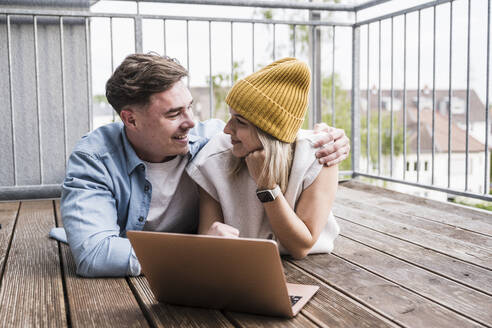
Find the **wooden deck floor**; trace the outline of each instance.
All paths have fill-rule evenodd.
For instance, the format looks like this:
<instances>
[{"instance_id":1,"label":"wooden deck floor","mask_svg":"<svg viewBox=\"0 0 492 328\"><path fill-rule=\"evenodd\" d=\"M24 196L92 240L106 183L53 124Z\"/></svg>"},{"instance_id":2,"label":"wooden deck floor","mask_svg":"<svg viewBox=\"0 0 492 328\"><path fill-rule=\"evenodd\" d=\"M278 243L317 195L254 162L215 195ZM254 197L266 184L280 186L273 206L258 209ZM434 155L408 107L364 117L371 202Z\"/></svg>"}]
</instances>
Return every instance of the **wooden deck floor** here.
<instances>
[{"instance_id":1,"label":"wooden deck floor","mask_svg":"<svg viewBox=\"0 0 492 328\"><path fill-rule=\"evenodd\" d=\"M74 263L68 247L48 238L48 232L52 226L61 224L57 201L48 200L0 203L0 327L67 327L140 327L154 326L165 327L370 327L471 327L492 326L492 214L422 199L350 181L340 186L333 212L341 227L341 236L337 239L334 252L330 255L314 255L299 261L283 259L287 281L321 285L320 290L296 318L290 320L210 310L173 306L156 302L144 277L113 279L86 279L75 276Z\"/></svg>"}]
</instances>

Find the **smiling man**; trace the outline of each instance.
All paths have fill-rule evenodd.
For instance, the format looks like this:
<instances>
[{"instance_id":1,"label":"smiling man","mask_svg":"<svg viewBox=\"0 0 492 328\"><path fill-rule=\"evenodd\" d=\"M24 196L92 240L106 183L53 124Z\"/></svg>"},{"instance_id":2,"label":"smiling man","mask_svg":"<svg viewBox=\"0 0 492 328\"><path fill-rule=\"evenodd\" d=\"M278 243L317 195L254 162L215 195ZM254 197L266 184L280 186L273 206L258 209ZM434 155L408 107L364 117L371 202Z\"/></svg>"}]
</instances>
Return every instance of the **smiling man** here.
<instances>
[{"instance_id":1,"label":"smiling man","mask_svg":"<svg viewBox=\"0 0 492 328\"><path fill-rule=\"evenodd\" d=\"M186 69L172 59L150 54L129 55L116 70L106 84L106 95L109 102L120 116L122 123L114 123L103 126L83 137L74 148L68 160L66 176L62 187L61 212L67 239L74 257L79 275L91 277L100 276L134 276L140 274L140 265L126 235L126 230L144 230L189 233L196 232L198 220L198 189L185 172L185 167L209 139L224 128L224 122L215 119L197 123L193 121L192 95L181 79L187 75ZM341 130L327 128L328 132L322 143L327 144L317 155L321 160L335 164L347 157L349 150L348 139ZM56 227L50 235L64 241L63 231Z\"/></svg>"}]
</instances>

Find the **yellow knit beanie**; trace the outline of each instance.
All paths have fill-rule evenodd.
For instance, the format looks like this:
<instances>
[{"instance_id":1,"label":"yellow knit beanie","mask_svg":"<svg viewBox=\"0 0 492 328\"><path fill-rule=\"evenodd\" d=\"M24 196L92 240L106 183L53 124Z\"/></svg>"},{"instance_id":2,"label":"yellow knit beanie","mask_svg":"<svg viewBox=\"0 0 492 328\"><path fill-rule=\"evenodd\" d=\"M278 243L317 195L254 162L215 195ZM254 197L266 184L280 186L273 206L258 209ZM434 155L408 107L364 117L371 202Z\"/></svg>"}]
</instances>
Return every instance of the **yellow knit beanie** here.
<instances>
[{"instance_id":1,"label":"yellow knit beanie","mask_svg":"<svg viewBox=\"0 0 492 328\"><path fill-rule=\"evenodd\" d=\"M290 143L294 142L298 131L303 123L308 104L308 97L310 85L310 71L307 65L295 58L284 58L274 62L258 71L237 82L232 88L228 94L225 101L232 109L256 126L267 133L282 141Z\"/></svg>"}]
</instances>

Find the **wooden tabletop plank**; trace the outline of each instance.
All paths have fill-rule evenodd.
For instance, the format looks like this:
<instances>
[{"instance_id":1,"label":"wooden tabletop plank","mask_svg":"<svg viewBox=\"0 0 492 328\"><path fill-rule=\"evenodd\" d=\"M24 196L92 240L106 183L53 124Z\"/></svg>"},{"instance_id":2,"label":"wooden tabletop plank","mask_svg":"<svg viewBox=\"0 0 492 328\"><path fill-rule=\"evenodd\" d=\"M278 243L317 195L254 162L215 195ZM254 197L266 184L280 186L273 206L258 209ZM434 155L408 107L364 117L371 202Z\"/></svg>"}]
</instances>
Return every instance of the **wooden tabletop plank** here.
<instances>
[{"instance_id":1,"label":"wooden tabletop plank","mask_svg":"<svg viewBox=\"0 0 492 328\"><path fill-rule=\"evenodd\" d=\"M453 239L421 229L412 226L408 224L404 224L391 221L394 216L388 217L382 217L373 213L372 209L369 207L358 209L335 202L333 208L334 215L358 224L390 235L443 253L462 260L488 269L492 269L492 250L476 246L469 243Z\"/></svg>"},{"instance_id":2,"label":"wooden tabletop plank","mask_svg":"<svg viewBox=\"0 0 492 328\"><path fill-rule=\"evenodd\" d=\"M373 202L378 205L390 207L403 213L409 214L450 225L492 236L492 221L490 218L490 212L450 203L437 201L411 195L402 193L355 181L350 181L340 185L338 194L344 194L348 189L360 192L359 199Z\"/></svg>"},{"instance_id":3,"label":"wooden tabletop plank","mask_svg":"<svg viewBox=\"0 0 492 328\"><path fill-rule=\"evenodd\" d=\"M19 208L20 202L0 202L0 226L1 224L0 233L0 280L3 275L5 260L11 240L14 227ZM1 286L1 279L0 284Z\"/></svg>"},{"instance_id":4,"label":"wooden tabletop plank","mask_svg":"<svg viewBox=\"0 0 492 328\"><path fill-rule=\"evenodd\" d=\"M147 327L149 326L143 313L125 278L83 278L76 275L76 266L69 248L67 244L61 244L61 249L63 268L70 315L70 322L72 327ZM61 218L59 210L59 201L56 201L56 209L58 226L62 226Z\"/></svg>"},{"instance_id":5,"label":"wooden tabletop plank","mask_svg":"<svg viewBox=\"0 0 492 328\"><path fill-rule=\"evenodd\" d=\"M392 204L383 203L381 206L378 201L372 199L368 200L365 196L356 191L348 189L346 192L340 193L340 197L336 197L340 204L356 209L360 209L365 210L370 209L371 213L382 218L390 218L393 223L398 223L402 226L408 225L459 241L463 241L474 245L481 248L492 249L492 237L478 233L470 231L422 218L417 216L417 211L410 213L404 213L394 208ZM427 211L424 207L419 211Z\"/></svg>"},{"instance_id":6,"label":"wooden tabletop plank","mask_svg":"<svg viewBox=\"0 0 492 328\"><path fill-rule=\"evenodd\" d=\"M291 283L321 286L316 294L302 310L301 313L308 317L312 321L326 327L357 327L361 328L366 327L393 327L397 325L370 310L361 304L337 291L320 280L308 275L294 264L284 260L284 269L286 276L286 280Z\"/></svg>"},{"instance_id":7,"label":"wooden tabletop plank","mask_svg":"<svg viewBox=\"0 0 492 328\"><path fill-rule=\"evenodd\" d=\"M472 319L484 325L488 323L492 323L492 297L420 268L351 240L341 236L337 241L337 250L333 253L359 266L388 280L411 290L416 293Z\"/></svg>"},{"instance_id":8,"label":"wooden tabletop plank","mask_svg":"<svg viewBox=\"0 0 492 328\"><path fill-rule=\"evenodd\" d=\"M340 218L336 218L341 228L341 235L342 235L374 248L410 263L416 265L470 287L474 288L492 296L492 271L450 257L434 251L381 233L353 223Z\"/></svg>"},{"instance_id":9,"label":"wooden tabletop plank","mask_svg":"<svg viewBox=\"0 0 492 328\"><path fill-rule=\"evenodd\" d=\"M180 306L175 306L159 302L155 298L145 277L141 276L137 277L132 277L128 278L129 282L145 312L147 317L153 326L158 327L234 327L229 321L220 311Z\"/></svg>"},{"instance_id":10,"label":"wooden tabletop plank","mask_svg":"<svg viewBox=\"0 0 492 328\"><path fill-rule=\"evenodd\" d=\"M48 238L49 229L55 225L53 205L52 201L38 201L32 202L24 201L21 205L10 249L7 256L7 260L0 290L0 327L67 327L67 321L60 264L59 253L57 242Z\"/></svg>"},{"instance_id":11,"label":"wooden tabletop plank","mask_svg":"<svg viewBox=\"0 0 492 328\"><path fill-rule=\"evenodd\" d=\"M382 278L348 262L334 255L312 255L302 260L294 261L294 263L336 289L364 304L380 314L402 326L409 327L476 327L480 325L460 315L401 287L396 284ZM337 251L338 243L334 246Z\"/></svg>"}]
</instances>

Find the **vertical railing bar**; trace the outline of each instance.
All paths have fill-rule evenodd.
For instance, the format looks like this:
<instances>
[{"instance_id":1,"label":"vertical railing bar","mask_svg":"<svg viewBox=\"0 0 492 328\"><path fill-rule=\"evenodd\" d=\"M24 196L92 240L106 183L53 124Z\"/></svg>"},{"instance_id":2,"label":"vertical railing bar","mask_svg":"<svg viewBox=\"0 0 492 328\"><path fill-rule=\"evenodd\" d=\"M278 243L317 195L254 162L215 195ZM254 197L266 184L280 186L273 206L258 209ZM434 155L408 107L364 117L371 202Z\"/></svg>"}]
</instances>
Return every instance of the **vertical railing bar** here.
<instances>
[{"instance_id":1,"label":"vertical railing bar","mask_svg":"<svg viewBox=\"0 0 492 328\"><path fill-rule=\"evenodd\" d=\"M110 17L110 45L111 63L111 75L114 71L114 49L113 30L113 17ZM115 122L116 120L116 113L113 109L112 114L112 122Z\"/></svg>"},{"instance_id":2,"label":"vertical railing bar","mask_svg":"<svg viewBox=\"0 0 492 328\"><path fill-rule=\"evenodd\" d=\"M361 57L360 48L360 27L352 26L352 85L351 108L351 146L353 150L351 166L353 172L359 172L360 168L359 166L360 162L360 96L360 55ZM357 21L357 13L354 13L355 21Z\"/></svg>"},{"instance_id":3,"label":"vertical railing bar","mask_svg":"<svg viewBox=\"0 0 492 328\"><path fill-rule=\"evenodd\" d=\"M312 71L311 78L311 109L309 117L310 129L313 129L315 124L317 123L317 106L316 102L317 98L317 90L316 81L317 83L316 75L317 77L316 56L316 26L311 26L311 38L312 42L311 49L312 53L311 54L311 60L312 64L311 71Z\"/></svg>"},{"instance_id":4,"label":"vertical railing bar","mask_svg":"<svg viewBox=\"0 0 492 328\"><path fill-rule=\"evenodd\" d=\"M468 28L467 35L467 78L466 101L466 125L465 156L465 187L464 191L468 191L468 175L469 143L469 116L470 94L470 41L471 19L471 0L468 0L468 25L467 30Z\"/></svg>"},{"instance_id":5,"label":"vertical railing bar","mask_svg":"<svg viewBox=\"0 0 492 328\"><path fill-rule=\"evenodd\" d=\"M450 5L450 34L449 57L449 79L448 102L448 173L448 183L447 187L450 188L451 158L451 124L452 114L451 110L452 106L452 41L453 31L452 27L453 15L453 3L451 0Z\"/></svg>"},{"instance_id":6,"label":"vertical railing bar","mask_svg":"<svg viewBox=\"0 0 492 328\"><path fill-rule=\"evenodd\" d=\"M488 1L487 18L487 53L486 60L487 58L486 81L486 91L485 114L485 147L484 152L485 150L484 166L485 170L484 175L484 195L488 194L488 188L487 188L490 183L488 179L488 172L489 174L488 167L489 163L488 156L488 136L489 114L489 81L490 75L489 77L490 59L490 38L491 16L491 1Z\"/></svg>"},{"instance_id":7,"label":"vertical railing bar","mask_svg":"<svg viewBox=\"0 0 492 328\"><path fill-rule=\"evenodd\" d=\"M87 93L88 101L87 99L88 109L88 130L91 131L93 127L93 115L92 96L91 63L91 45L90 32L91 34L90 25L90 18L86 16L85 21L85 30L86 52L86 62L87 84Z\"/></svg>"},{"instance_id":8,"label":"vertical railing bar","mask_svg":"<svg viewBox=\"0 0 492 328\"><path fill-rule=\"evenodd\" d=\"M187 86L189 90L190 88L190 78L189 74L190 68L189 62L190 62L189 41L189 20L186 20L186 49L187 67L188 74L187 79Z\"/></svg>"},{"instance_id":9,"label":"vertical railing bar","mask_svg":"<svg viewBox=\"0 0 492 328\"><path fill-rule=\"evenodd\" d=\"M142 19L140 16L140 4L139 0L136 1L137 8L137 12L135 17L134 18L134 29L135 47L135 51L136 53L140 53L143 51L142 46Z\"/></svg>"},{"instance_id":10,"label":"vertical railing bar","mask_svg":"<svg viewBox=\"0 0 492 328\"><path fill-rule=\"evenodd\" d=\"M7 49L8 59L9 81L10 107L11 111L11 122L12 144L12 149L13 163L12 161L13 169L13 175L14 185L17 185L16 160L16 156L15 133L15 124L14 105L13 82L12 66L11 41L11 32L10 15L6 15L7 29Z\"/></svg>"},{"instance_id":11,"label":"vertical railing bar","mask_svg":"<svg viewBox=\"0 0 492 328\"><path fill-rule=\"evenodd\" d=\"M417 60L417 183L419 182L420 172L420 116L421 106L420 101L420 97L421 63L421 12L419 9L418 14L418 36L417 40L418 44L417 49L418 49Z\"/></svg>"},{"instance_id":12,"label":"vertical railing bar","mask_svg":"<svg viewBox=\"0 0 492 328\"><path fill-rule=\"evenodd\" d=\"M297 56L296 55L296 25L293 25L293 57Z\"/></svg>"},{"instance_id":13,"label":"vertical railing bar","mask_svg":"<svg viewBox=\"0 0 492 328\"><path fill-rule=\"evenodd\" d=\"M273 61L277 60L276 59L276 55L275 51L276 45L276 24L273 24L273 38L272 55Z\"/></svg>"},{"instance_id":14,"label":"vertical railing bar","mask_svg":"<svg viewBox=\"0 0 492 328\"><path fill-rule=\"evenodd\" d=\"M166 31L166 19L163 19L163 44L164 56L167 56L167 49L166 42L167 44Z\"/></svg>"},{"instance_id":15,"label":"vertical railing bar","mask_svg":"<svg viewBox=\"0 0 492 328\"><path fill-rule=\"evenodd\" d=\"M332 54L332 86L331 95L332 115L332 126L335 127L336 125L336 119L335 114L336 116L335 109L335 44L336 40L335 35L335 26L332 27L333 31Z\"/></svg>"},{"instance_id":16,"label":"vertical railing bar","mask_svg":"<svg viewBox=\"0 0 492 328\"><path fill-rule=\"evenodd\" d=\"M38 138L39 160L39 166L40 182L42 186L44 180L43 176L44 176L43 168L42 155L43 153L42 148L41 135L42 137L41 128L41 118L40 101L39 78L39 67L38 44L38 33L37 20L37 16L34 16L33 19L34 45L35 71L36 96L37 122L38 120Z\"/></svg>"},{"instance_id":17,"label":"vertical railing bar","mask_svg":"<svg viewBox=\"0 0 492 328\"><path fill-rule=\"evenodd\" d=\"M230 76L231 87L233 86L234 82L234 54L233 47L234 43L233 34L233 23L231 20L230 24L231 42L231 78Z\"/></svg>"},{"instance_id":18,"label":"vertical railing bar","mask_svg":"<svg viewBox=\"0 0 492 328\"><path fill-rule=\"evenodd\" d=\"M433 15L434 15L433 26L433 80L432 103L432 166L431 181L431 185L434 185L435 177L435 109L436 87L436 16L436 6L434 6L434 10Z\"/></svg>"},{"instance_id":19,"label":"vertical railing bar","mask_svg":"<svg viewBox=\"0 0 492 328\"><path fill-rule=\"evenodd\" d=\"M381 125L381 71L381 20L378 21L379 25L379 36L378 41L379 49L378 53L379 61L379 68L378 66L379 71L378 76L378 175L381 175L381 152L382 146Z\"/></svg>"},{"instance_id":20,"label":"vertical railing bar","mask_svg":"<svg viewBox=\"0 0 492 328\"><path fill-rule=\"evenodd\" d=\"M393 44L394 40L393 36L394 24L394 20L392 16L391 21L391 66L390 70L391 72L390 85L391 83L390 90L391 88L390 95L390 121L391 119L390 126L390 140L391 144L390 155L390 176L393 177L393 163L394 151L393 128L393 103L394 91L394 87L393 82L394 84L393 75L394 64L393 61L394 61Z\"/></svg>"},{"instance_id":21,"label":"vertical railing bar","mask_svg":"<svg viewBox=\"0 0 492 328\"><path fill-rule=\"evenodd\" d=\"M67 130L66 113L65 94L64 71L64 44L63 21L63 17L59 15L60 35L60 45L61 67L61 97L62 103L63 119L64 141L64 156L65 170L66 168L66 162L68 150L67 149L68 146L67 141Z\"/></svg>"},{"instance_id":22,"label":"vertical railing bar","mask_svg":"<svg viewBox=\"0 0 492 328\"><path fill-rule=\"evenodd\" d=\"M255 24L253 21L252 26L252 72L256 71L255 70L254 64L255 64L254 54L255 50L255 35L254 37L255 31Z\"/></svg>"},{"instance_id":23,"label":"vertical railing bar","mask_svg":"<svg viewBox=\"0 0 492 328\"><path fill-rule=\"evenodd\" d=\"M369 80L370 72L370 24L367 24L367 91L366 89L367 95L367 99L366 112L367 118L366 127L367 131L366 140L366 156L367 160L366 167L366 171L369 175L370 151L370 113L371 109L370 88L370 78Z\"/></svg>"},{"instance_id":24,"label":"vertical railing bar","mask_svg":"<svg viewBox=\"0 0 492 328\"><path fill-rule=\"evenodd\" d=\"M211 21L208 21L209 25L209 84L209 99L210 111L209 109L210 114L209 118L213 118L213 87L212 66L212 53L211 30Z\"/></svg>"},{"instance_id":25,"label":"vertical railing bar","mask_svg":"<svg viewBox=\"0 0 492 328\"><path fill-rule=\"evenodd\" d=\"M406 84L407 62L407 13L404 16L404 52L403 57L404 55L403 62L404 60L403 69L403 167L403 180L407 179L406 178L406 134L407 120L406 122L407 115L406 111L407 107L406 94Z\"/></svg>"},{"instance_id":26,"label":"vertical railing bar","mask_svg":"<svg viewBox=\"0 0 492 328\"><path fill-rule=\"evenodd\" d=\"M33 23L34 45L35 72L36 97L36 103L38 127L38 140L39 160L39 164L40 184L43 185L44 181L43 175L44 176L42 156L43 153L42 148L41 135L42 137L41 128L41 118L40 101L39 78L39 68L38 45L38 35L37 20L37 16L33 16Z\"/></svg>"}]
</instances>

